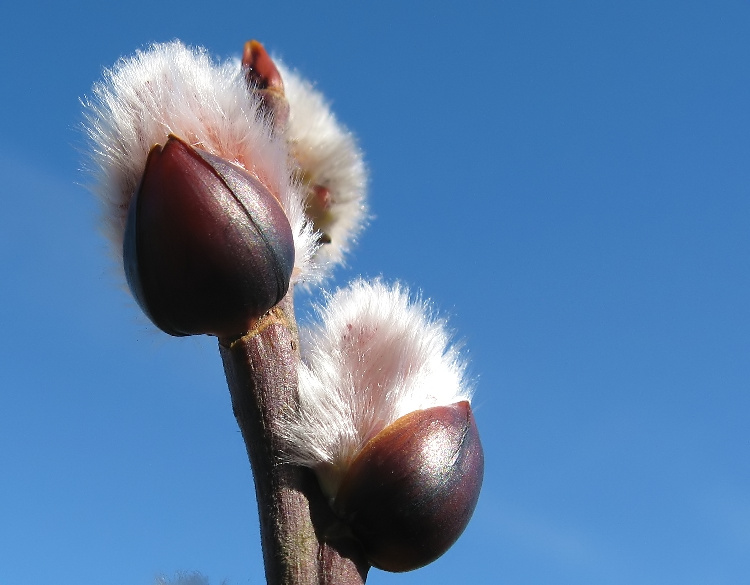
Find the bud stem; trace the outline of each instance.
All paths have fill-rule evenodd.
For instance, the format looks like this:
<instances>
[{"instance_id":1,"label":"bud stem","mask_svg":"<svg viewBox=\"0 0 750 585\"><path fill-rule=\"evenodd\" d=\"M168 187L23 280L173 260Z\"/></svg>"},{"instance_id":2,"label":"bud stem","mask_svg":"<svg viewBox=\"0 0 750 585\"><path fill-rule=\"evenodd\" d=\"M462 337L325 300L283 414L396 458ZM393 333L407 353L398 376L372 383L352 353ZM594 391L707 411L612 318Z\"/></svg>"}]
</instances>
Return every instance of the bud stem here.
<instances>
[{"instance_id":1,"label":"bud stem","mask_svg":"<svg viewBox=\"0 0 750 585\"><path fill-rule=\"evenodd\" d=\"M342 536L337 521L311 469L283 462L283 443L277 432L277 425L286 408L295 408L298 400L297 387L297 369L299 361L298 333L293 311L292 290L280 303L260 319L252 331L237 340L220 340L219 346L229 387L233 409L245 442L253 472L259 513L261 538L268 585L364 585L369 566L357 544L350 539Z\"/></svg>"}]
</instances>

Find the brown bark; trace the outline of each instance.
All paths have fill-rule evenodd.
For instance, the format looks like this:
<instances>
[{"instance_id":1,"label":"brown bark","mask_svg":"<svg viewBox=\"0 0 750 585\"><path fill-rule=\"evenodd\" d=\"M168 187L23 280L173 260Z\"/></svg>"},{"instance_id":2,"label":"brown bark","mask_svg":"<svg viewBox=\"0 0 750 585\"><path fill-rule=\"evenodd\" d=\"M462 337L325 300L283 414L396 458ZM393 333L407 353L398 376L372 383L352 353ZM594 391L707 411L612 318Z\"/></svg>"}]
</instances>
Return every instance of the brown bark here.
<instances>
[{"instance_id":1,"label":"brown bark","mask_svg":"<svg viewBox=\"0 0 750 585\"><path fill-rule=\"evenodd\" d=\"M263 552L268 585L364 585L369 566L356 542L346 536L321 491L314 473L307 468L283 462L283 442L278 435L278 424L286 409L297 406L297 368L299 361L298 338L291 291L286 298L259 321L252 331L237 340L220 340L220 350L231 395L233 410L243 435L252 467L258 504Z\"/></svg>"}]
</instances>

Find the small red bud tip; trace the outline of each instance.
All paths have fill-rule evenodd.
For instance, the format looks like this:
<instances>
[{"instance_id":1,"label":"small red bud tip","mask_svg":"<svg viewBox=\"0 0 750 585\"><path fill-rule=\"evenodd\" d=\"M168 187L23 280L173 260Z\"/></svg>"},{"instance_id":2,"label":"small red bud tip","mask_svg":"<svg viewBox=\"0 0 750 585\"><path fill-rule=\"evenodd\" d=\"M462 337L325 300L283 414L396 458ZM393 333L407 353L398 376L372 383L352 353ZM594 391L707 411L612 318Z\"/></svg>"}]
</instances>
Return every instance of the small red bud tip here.
<instances>
[{"instance_id":1,"label":"small red bud tip","mask_svg":"<svg viewBox=\"0 0 750 585\"><path fill-rule=\"evenodd\" d=\"M264 184L255 177L221 158L193 148L177 137L171 135L163 147L157 145L150 152L141 182L131 203L127 221L123 251L126 275L131 291L141 307L157 327L172 335L212 334L222 338L244 334L256 319L281 300L287 291L294 263L294 245L291 227L279 202Z\"/></svg>"},{"instance_id":2,"label":"small red bud tip","mask_svg":"<svg viewBox=\"0 0 750 585\"><path fill-rule=\"evenodd\" d=\"M437 559L456 541L466 527L477 503L483 477L484 459L476 424L468 402L463 401L449 406L441 406L413 412L397 420L367 443L347 472L334 503L334 507L359 541L372 565L386 571L401 572L419 568Z\"/></svg>"},{"instance_id":3,"label":"small red bud tip","mask_svg":"<svg viewBox=\"0 0 750 585\"><path fill-rule=\"evenodd\" d=\"M241 63L246 75L248 82L253 81L258 89L272 89L284 93L284 87L282 78L275 64L261 43L255 40L251 40L245 44Z\"/></svg>"},{"instance_id":4,"label":"small red bud tip","mask_svg":"<svg viewBox=\"0 0 750 585\"><path fill-rule=\"evenodd\" d=\"M330 210L332 202L332 197L329 189L323 186L319 185L314 185L312 188L314 200L318 207L322 210L326 211Z\"/></svg>"},{"instance_id":5,"label":"small red bud tip","mask_svg":"<svg viewBox=\"0 0 750 585\"><path fill-rule=\"evenodd\" d=\"M333 203L333 198L329 189L319 184L309 186L307 197L305 198L306 208L306 214L312 221L314 227L319 233L319 243L324 244L331 243L331 238L329 233L327 233L335 219L331 213L331 207Z\"/></svg>"},{"instance_id":6,"label":"small red bud tip","mask_svg":"<svg viewBox=\"0 0 750 585\"><path fill-rule=\"evenodd\" d=\"M241 65L244 71L246 81L250 89L258 94L261 104L261 111L271 117L275 131L283 129L288 121L289 115L289 105L286 99L282 77L275 64L260 42L252 40L245 43Z\"/></svg>"}]
</instances>

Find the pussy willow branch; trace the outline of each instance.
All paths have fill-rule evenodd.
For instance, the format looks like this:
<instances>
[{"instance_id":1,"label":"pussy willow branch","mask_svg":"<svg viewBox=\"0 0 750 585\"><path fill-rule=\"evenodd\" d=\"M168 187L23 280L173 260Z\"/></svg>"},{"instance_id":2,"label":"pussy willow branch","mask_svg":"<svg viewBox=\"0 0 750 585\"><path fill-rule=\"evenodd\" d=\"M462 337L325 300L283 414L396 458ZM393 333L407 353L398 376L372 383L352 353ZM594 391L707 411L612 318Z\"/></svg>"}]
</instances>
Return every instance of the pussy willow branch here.
<instances>
[{"instance_id":1,"label":"pussy willow branch","mask_svg":"<svg viewBox=\"0 0 750 585\"><path fill-rule=\"evenodd\" d=\"M233 410L245 442L254 476L266 575L268 585L364 585L369 567L357 544L346 536L320 489L313 472L307 468L283 462L283 443L277 432L277 424L285 409L295 407L298 401L297 386L297 369L299 361L298 333L293 311L291 290L284 300L261 319L252 331L237 340L220 340L220 350L231 395Z\"/></svg>"}]
</instances>

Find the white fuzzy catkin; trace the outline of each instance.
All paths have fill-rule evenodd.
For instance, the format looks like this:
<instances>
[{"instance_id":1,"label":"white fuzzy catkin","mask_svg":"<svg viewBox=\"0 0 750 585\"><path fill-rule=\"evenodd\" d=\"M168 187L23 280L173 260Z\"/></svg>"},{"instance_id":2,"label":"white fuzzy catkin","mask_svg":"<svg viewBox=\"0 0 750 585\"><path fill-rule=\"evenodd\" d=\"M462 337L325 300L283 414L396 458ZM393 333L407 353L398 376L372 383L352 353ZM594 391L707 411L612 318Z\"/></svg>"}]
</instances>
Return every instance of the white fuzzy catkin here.
<instances>
[{"instance_id":1,"label":"white fuzzy catkin","mask_svg":"<svg viewBox=\"0 0 750 585\"><path fill-rule=\"evenodd\" d=\"M286 139L272 135L268 118L259 114L259 98L250 91L237 61L215 64L202 49L189 48L177 41L165 44L155 44L131 57L122 59L111 69L104 72L104 80L93 87L93 97L84 101L87 133L92 143L92 157L98 181L94 189L105 204L106 232L112 242L117 255L121 254L125 223L130 201L144 171L147 155L155 144L164 144L170 134L174 134L194 146L238 164L259 177L281 201L291 225L295 241L295 269L292 277L295 282L315 277L310 260L317 246L317 239L304 213L302 196L291 175Z\"/></svg>"},{"instance_id":2,"label":"white fuzzy catkin","mask_svg":"<svg viewBox=\"0 0 750 585\"><path fill-rule=\"evenodd\" d=\"M293 155L309 182L327 188L331 196L330 223L326 231L332 241L320 247L313 258L323 273L329 272L332 267L343 262L345 255L353 244L366 222L368 212L366 202L367 173L362 154L353 135L336 118L322 94L294 71L276 61L284 83L285 93L290 106L290 114L286 135Z\"/></svg>"},{"instance_id":3,"label":"white fuzzy catkin","mask_svg":"<svg viewBox=\"0 0 750 585\"><path fill-rule=\"evenodd\" d=\"M366 443L379 432L399 418L413 411L470 399L471 389L465 375L465 366L451 342L444 322L433 318L426 302L410 301L408 291L397 285L389 287L377 280L373 283L357 280L347 288L339 290L331 296L326 307L319 309L321 321L319 325L301 332L302 358L299 373L299 408L291 413L280 430L288 442L290 458L297 463L315 468L322 480L330 486L337 485L349 464Z\"/></svg>"}]
</instances>

